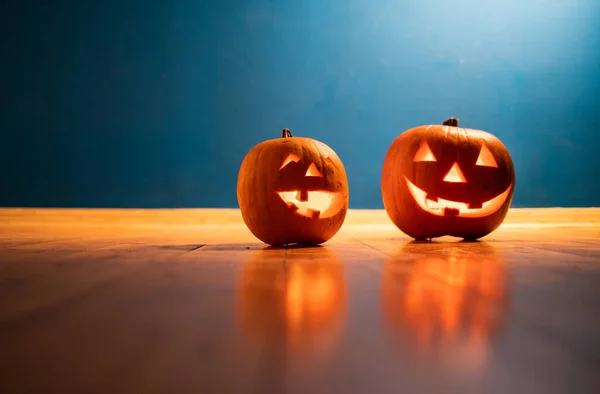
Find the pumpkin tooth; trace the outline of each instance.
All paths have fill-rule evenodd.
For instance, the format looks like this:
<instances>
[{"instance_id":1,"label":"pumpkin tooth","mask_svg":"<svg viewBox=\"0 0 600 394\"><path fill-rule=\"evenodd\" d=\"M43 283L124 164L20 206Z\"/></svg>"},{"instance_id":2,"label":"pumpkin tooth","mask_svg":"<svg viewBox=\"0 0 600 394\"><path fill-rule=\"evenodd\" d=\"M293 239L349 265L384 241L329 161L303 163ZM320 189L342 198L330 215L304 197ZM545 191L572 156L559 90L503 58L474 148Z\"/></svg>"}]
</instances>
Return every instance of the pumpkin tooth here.
<instances>
[{"instance_id":1,"label":"pumpkin tooth","mask_svg":"<svg viewBox=\"0 0 600 394\"><path fill-rule=\"evenodd\" d=\"M305 202L308 201L308 191L306 190L300 190L302 191L298 191L297 194L296 199L301 202Z\"/></svg>"},{"instance_id":2,"label":"pumpkin tooth","mask_svg":"<svg viewBox=\"0 0 600 394\"><path fill-rule=\"evenodd\" d=\"M471 209L479 209L483 207L483 203L481 202L476 202L468 204L468 208Z\"/></svg>"},{"instance_id":3,"label":"pumpkin tooth","mask_svg":"<svg viewBox=\"0 0 600 394\"><path fill-rule=\"evenodd\" d=\"M444 215L447 216L459 216L460 210L456 208L444 208Z\"/></svg>"},{"instance_id":4,"label":"pumpkin tooth","mask_svg":"<svg viewBox=\"0 0 600 394\"><path fill-rule=\"evenodd\" d=\"M433 196L428 194L426 197L426 201L427 200L435 202L438 202L439 198L440 197Z\"/></svg>"}]
</instances>

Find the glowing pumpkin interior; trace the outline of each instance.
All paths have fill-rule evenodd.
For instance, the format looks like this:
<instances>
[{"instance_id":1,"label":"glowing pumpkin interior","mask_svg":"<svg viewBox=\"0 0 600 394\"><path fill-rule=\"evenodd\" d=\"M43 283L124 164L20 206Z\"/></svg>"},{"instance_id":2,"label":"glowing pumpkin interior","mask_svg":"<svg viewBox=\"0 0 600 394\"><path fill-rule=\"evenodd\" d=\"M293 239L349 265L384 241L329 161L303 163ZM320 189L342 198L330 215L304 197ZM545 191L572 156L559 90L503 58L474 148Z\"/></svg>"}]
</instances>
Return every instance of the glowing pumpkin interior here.
<instances>
[{"instance_id":1,"label":"glowing pumpkin interior","mask_svg":"<svg viewBox=\"0 0 600 394\"><path fill-rule=\"evenodd\" d=\"M421 209L436 216L455 216L476 218L491 215L501 208L508 197L512 187L512 183L501 193L493 198L475 206L462 202L430 196L426 191L418 187L406 177L405 178L408 188L414 200ZM467 184L468 180L465 175L458 162L454 162L448 172L446 172L442 179L443 182L459 184ZM483 144L474 166L495 168L499 167L491 151ZM426 141L422 141L413 159L413 162L438 162Z\"/></svg>"},{"instance_id":2,"label":"glowing pumpkin interior","mask_svg":"<svg viewBox=\"0 0 600 394\"><path fill-rule=\"evenodd\" d=\"M311 190L311 186L304 186L304 179L298 179L298 188L294 190L279 191L277 192L283 202L296 211L297 214L305 217L317 219L325 219L335 215L344 207L344 198L340 193L332 192L325 190ZM323 179L323 175L314 162L309 164L303 176L306 179L310 181L310 178L319 178ZM292 153L285 158L279 170L280 172L293 163L301 165L302 161L300 157Z\"/></svg>"}]
</instances>

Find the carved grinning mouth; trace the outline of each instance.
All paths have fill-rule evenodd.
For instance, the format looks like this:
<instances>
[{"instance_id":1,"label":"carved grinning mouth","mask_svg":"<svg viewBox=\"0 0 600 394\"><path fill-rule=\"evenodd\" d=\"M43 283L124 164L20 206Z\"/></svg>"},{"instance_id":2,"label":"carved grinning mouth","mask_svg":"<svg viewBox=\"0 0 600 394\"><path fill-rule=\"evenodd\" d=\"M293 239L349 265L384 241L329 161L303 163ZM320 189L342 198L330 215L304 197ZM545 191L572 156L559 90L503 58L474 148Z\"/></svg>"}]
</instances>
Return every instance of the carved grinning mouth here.
<instances>
[{"instance_id":1,"label":"carved grinning mouth","mask_svg":"<svg viewBox=\"0 0 600 394\"><path fill-rule=\"evenodd\" d=\"M342 203L342 196L340 193L321 191L306 191L304 197L302 192L296 191L285 191L283 192L278 192L281 199L289 206L297 208L297 213L303 216L316 219L325 219L333 216L338 213Z\"/></svg>"},{"instance_id":2,"label":"carved grinning mouth","mask_svg":"<svg viewBox=\"0 0 600 394\"><path fill-rule=\"evenodd\" d=\"M512 184L501 194L492 199L482 203L481 207L471 208L468 204L439 198L435 201L427 197L427 193L416 186L405 177L409 189L414 199L421 209L436 216L449 216L472 217L482 217L490 215L497 211L503 205L507 198L512 187Z\"/></svg>"}]
</instances>

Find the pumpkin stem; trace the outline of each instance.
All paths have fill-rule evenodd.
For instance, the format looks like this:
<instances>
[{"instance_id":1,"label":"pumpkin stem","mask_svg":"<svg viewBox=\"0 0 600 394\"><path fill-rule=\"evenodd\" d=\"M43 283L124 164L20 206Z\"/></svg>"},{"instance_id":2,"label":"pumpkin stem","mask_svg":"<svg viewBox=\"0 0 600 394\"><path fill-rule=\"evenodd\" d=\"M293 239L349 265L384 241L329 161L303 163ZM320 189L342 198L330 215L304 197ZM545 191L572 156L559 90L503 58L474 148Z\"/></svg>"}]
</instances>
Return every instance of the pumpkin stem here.
<instances>
[{"instance_id":1,"label":"pumpkin stem","mask_svg":"<svg viewBox=\"0 0 600 394\"><path fill-rule=\"evenodd\" d=\"M443 122L443 125L455 127L458 127L459 123L459 121L457 118L451 117Z\"/></svg>"},{"instance_id":2,"label":"pumpkin stem","mask_svg":"<svg viewBox=\"0 0 600 394\"><path fill-rule=\"evenodd\" d=\"M291 132L288 128L284 128L282 131L282 138L292 137L292 133Z\"/></svg>"}]
</instances>

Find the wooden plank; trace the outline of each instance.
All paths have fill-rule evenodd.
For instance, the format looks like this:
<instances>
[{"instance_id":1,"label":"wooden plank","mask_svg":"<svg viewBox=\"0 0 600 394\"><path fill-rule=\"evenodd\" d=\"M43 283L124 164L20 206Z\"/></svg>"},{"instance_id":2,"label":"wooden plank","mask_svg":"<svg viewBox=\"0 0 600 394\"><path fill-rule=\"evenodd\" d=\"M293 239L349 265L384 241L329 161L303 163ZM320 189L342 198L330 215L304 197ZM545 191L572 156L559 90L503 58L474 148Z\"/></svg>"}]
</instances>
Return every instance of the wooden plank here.
<instances>
[{"instance_id":1,"label":"wooden plank","mask_svg":"<svg viewBox=\"0 0 600 394\"><path fill-rule=\"evenodd\" d=\"M0 393L56 393L271 392L275 393L378 392L422 392L561 393L565 392L596 393L600 388L600 315L600 209L512 209L502 227L479 242L467 243L448 237L425 243L415 243L391 224L384 211L352 210L338 235L322 246L272 248L257 241L244 225L238 210L170 210L0 209Z\"/></svg>"}]
</instances>

